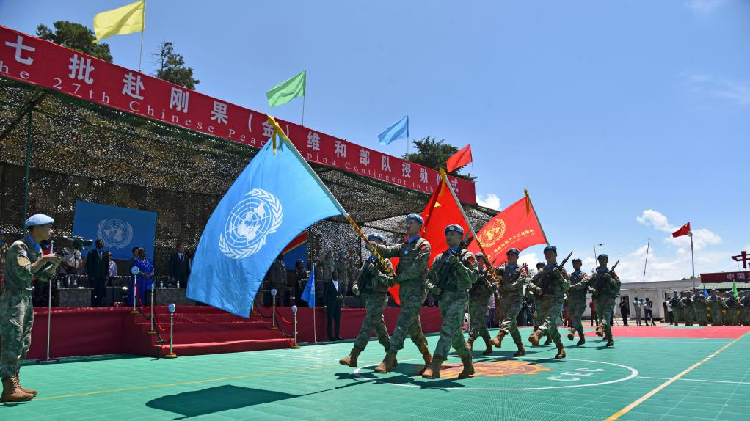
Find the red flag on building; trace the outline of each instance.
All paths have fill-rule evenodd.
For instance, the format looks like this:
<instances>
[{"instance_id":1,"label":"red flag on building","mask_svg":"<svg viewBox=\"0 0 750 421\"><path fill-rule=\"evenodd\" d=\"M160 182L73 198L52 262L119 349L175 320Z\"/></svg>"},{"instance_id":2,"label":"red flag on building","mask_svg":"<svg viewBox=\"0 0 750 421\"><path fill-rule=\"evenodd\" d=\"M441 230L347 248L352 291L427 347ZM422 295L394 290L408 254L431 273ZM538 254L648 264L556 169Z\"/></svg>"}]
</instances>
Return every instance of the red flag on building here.
<instances>
[{"instance_id":1,"label":"red flag on building","mask_svg":"<svg viewBox=\"0 0 750 421\"><path fill-rule=\"evenodd\" d=\"M506 253L508 249L515 248L522 250L530 246L540 244L547 244L547 239L531 203L530 199L526 196L499 213L484 226L477 234L477 239L482 245L485 251L487 259L496 267L507 261ZM476 240L469 247L469 251L476 253L480 251Z\"/></svg>"},{"instance_id":2,"label":"red flag on building","mask_svg":"<svg viewBox=\"0 0 750 421\"><path fill-rule=\"evenodd\" d=\"M449 173L455 170L472 162L473 160L470 145L468 145L463 148L454 154L447 160L446 164L446 168Z\"/></svg>"},{"instance_id":3,"label":"red flag on building","mask_svg":"<svg viewBox=\"0 0 750 421\"><path fill-rule=\"evenodd\" d=\"M672 233L673 238L680 237L678 236L688 235L691 231L690 222L689 222L685 224L682 227L676 231Z\"/></svg>"},{"instance_id":4,"label":"red flag on building","mask_svg":"<svg viewBox=\"0 0 750 421\"><path fill-rule=\"evenodd\" d=\"M437 189L433 194L421 215L424 220L424 223L420 235L430 243L431 247L431 254L428 263L431 266L434 259L437 255L447 250L448 246L445 239L444 229L448 225L453 224L457 224L464 228L466 234L469 232L468 222L463 218L461 210L452 195L449 189L442 180ZM390 287L390 292L396 302L400 305L400 300L398 296L399 286ZM392 259L395 268L398 263L398 259Z\"/></svg>"}]
</instances>

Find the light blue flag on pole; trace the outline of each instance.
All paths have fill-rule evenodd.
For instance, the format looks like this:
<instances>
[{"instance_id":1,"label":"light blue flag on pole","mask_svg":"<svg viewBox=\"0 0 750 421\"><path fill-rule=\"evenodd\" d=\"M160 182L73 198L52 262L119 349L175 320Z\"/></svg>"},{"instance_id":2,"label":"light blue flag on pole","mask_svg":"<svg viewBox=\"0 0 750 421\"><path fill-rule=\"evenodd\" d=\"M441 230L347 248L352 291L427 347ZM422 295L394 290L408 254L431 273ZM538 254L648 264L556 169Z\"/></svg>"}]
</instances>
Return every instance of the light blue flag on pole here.
<instances>
[{"instance_id":1,"label":"light blue flag on pole","mask_svg":"<svg viewBox=\"0 0 750 421\"><path fill-rule=\"evenodd\" d=\"M249 317L254 298L272 262L295 237L312 224L325 218L346 213L341 206L289 141L282 141L275 152L273 142L269 140L243 171L218 204L204 230L196 252L187 290L188 298L205 303L243 317Z\"/></svg>"},{"instance_id":2,"label":"light blue flag on pole","mask_svg":"<svg viewBox=\"0 0 750 421\"><path fill-rule=\"evenodd\" d=\"M379 143L385 145L389 144L396 140L409 137L409 120L407 115L397 122L378 135Z\"/></svg>"},{"instance_id":3,"label":"light blue flag on pole","mask_svg":"<svg viewBox=\"0 0 750 421\"><path fill-rule=\"evenodd\" d=\"M313 264L309 277L308 281L304 290L300 298L308 303L309 307L315 307L316 300L315 279L315 268Z\"/></svg>"},{"instance_id":4,"label":"light blue flag on pole","mask_svg":"<svg viewBox=\"0 0 750 421\"><path fill-rule=\"evenodd\" d=\"M706 298L710 297L709 296L708 292L707 291L706 287L704 284L704 289L703 293Z\"/></svg>"}]
</instances>

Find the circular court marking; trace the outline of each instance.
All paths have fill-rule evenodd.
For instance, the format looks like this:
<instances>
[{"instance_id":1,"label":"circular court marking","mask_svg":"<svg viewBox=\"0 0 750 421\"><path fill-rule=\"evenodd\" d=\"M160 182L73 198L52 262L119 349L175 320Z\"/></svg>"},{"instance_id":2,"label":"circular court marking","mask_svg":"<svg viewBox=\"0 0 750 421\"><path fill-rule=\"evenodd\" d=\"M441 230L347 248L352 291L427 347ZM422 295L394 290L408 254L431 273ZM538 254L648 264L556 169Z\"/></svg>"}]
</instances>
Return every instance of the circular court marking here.
<instances>
[{"instance_id":1,"label":"circular court marking","mask_svg":"<svg viewBox=\"0 0 750 421\"><path fill-rule=\"evenodd\" d=\"M567 361L575 361L589 363L596 365L599 364L612 367L617 367L626 370L629 374L615 379L598 382L578 383L577 382L589 377L592 377L594 373L604 371L604 369L596 368L584 368L572 369L572 372L565 372L555 375L546 377L551 382L576 383L551 386L523 387L436 387L433 389L448 390L494 390L498 391L505 390L540 390L593 387L616 383L631 380L639 375L639 371L632 367L620 364L598 361L579 359L567 359ZM382 380L377 380L373 383L395 386L414 388L420 388L424 386L429 386L430 380L425 378L422 384L398 384L389 382L384 379ZM353 373L356 378L363 380L373 380L363 377L360 373L363 368L375 367L375 365L358 367ZM508 361L515 361L513 360L502 360L497 362ZM475 377L475 379L481 379L484 377ZM410 361L416 360L403 360L403 362Z\"/></svg>"}]
</instances>

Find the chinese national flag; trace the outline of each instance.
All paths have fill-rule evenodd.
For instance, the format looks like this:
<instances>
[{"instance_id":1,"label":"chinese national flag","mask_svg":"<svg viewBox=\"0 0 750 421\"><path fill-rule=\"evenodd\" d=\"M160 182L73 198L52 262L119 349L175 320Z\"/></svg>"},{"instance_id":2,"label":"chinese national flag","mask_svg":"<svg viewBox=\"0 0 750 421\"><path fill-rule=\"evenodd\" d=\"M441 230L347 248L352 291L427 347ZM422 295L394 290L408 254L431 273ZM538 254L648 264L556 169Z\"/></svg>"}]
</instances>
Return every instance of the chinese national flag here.
<instances>
[{"instance_id":1,"label":"chinese national flag","mask_svg":"<svg viewBox=\"0 0 750 421\"><path fill-rule=\"evenodd\" d=\"M680 236L687 235L691 232L690 222L688 222L679 229L676 231L672 233L673 238L675 238Z\"/></svg>"},{"instance_id":2,"label":"chinese national flag","mask_svg":"<svg viewBox=\"0 0 750 421\"><path fill-rule=\"evenodd\" d=\"M453 224L457 224L464 228L466 234L469 232L469 227L467 222L463 217L461 210L452 195L449 189L442 180L437 189L433 194L421 215L424 220L424 224L422 228L421 236L429 242L431 246L431 254L428 264L431 266L434 259L437 255L447 250L448 246L445 239L444 229L448 225ZM390 292L396 302L400 305L400 300L398 296L399 285L390 288ZM392 259L395 268L397 265L397 259Z\"/></svg>"},{"instance_id":3,"label":"chinese national flag","mask_svg":"<svg viewBox=\"0 0 750 421\"><path fill-rule=\"evenodd\" d=\"M453 155L447 160L446 165L447 172L451 172L455 170L472 162L473 161L470 145L467 145Z\"/></svg>"},{"instance_id":4,"label":"chinese national flag","mask_svg":"<svg viewBox=\"0 0 750 421\"><path fill-rule=\"evenodd\" d=\"M492 219L477 233L477 239L483 246L487 259L496 267L507 261L506 251L511 248L522 250L530 246L547 243L546 236L542 230L535 212L528 197L524 197L501 212ZM469 250L475 253L480 251L476 240L470 245Z\"/></svg>"}]
</instances>

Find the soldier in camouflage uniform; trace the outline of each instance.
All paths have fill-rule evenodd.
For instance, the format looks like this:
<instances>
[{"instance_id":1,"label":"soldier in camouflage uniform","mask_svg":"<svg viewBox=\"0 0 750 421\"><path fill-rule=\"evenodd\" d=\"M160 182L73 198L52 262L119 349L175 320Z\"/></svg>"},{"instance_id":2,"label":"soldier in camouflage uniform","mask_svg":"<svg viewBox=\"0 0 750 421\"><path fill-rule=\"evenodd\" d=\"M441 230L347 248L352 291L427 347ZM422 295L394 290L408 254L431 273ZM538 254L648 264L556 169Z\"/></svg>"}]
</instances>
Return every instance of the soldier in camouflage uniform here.
<instances>
[{"instance_id":1,"label":"soldier in camouflage uniform","mask_svg":"<svg viewBox=\"0 0 750 421\"><path fill-rule=\"evenodd\" d=\"M471 288L469 295L470 334L467 343L470 351L473 351L473 344L476 339L481 336L486 344L486 349L482 355L488 355L492 353L491 337L487 328L487 314L489 306L489 300L496 290L497 286L493 278L493 271L484 267L489 264L482 253L476 253L476 258L478 266L478 278Z\"/></svg>"},{"instance_id":2,"label":"soldier in camouflage uniform","mask_svg":"<svg viewBox=\"0 0 750 421\"><path fill-rule=\"evenodd\" d=\"M587 306L588 278L587 274L581 271L582 261L578 258L571 260L574 270L569 277L569 282L570 286L568 290L568 311L570 319L570 329L568 335L568 340L573 340L577 331L579 336L578 346L583 345L585 341L581 318Z\"/></svg>"},{"instance_id":3,"label":"soldier in camouflage uniform","mask_svg":"<svg viewBox=\"0 0 750 421\"><path fill-rule=\"evenodd\" d=\"M710 306L712 326L719 326L723 325L723 311L725 307L724 301L721 296L717 294L716 290L712 290L708 301Z\"/></svg>"},{"instance_id":4,"label":"soldier in camouflage uniform","mask_svg":"<svg viewBox=\"0 0 750 421\"><path fill-rule=\"evenodd\" d=\"M427 287L438 299L438 303L442 318L442 322L439 339L433 354L432 364L423 372L422 377L427 378L440 378L440 371L442 364L446 359L451 347L455 349L463 364L463 369L458 378L465 378L473 376L474 372L471 353L465 341L462 329L464 316L469 299L468 291L477 280L477 263L473 254L461 246L464 229L455 223L446 227L444 231L449 248L435 258L428 274L428 282ZM489 298L485 297L485 304Z\"/></svg>"},{"instance_id":5,"label":"soldier in camouflage uniform","mask_svg":"<svg viewBox=\"0 0 750 421\"><path fill-rule=\"evenodd\" d=\"M750 291L741 291L739 300L740 302L740 323L745 326L750 326Z\"/></svg>"},{"instance_id":6,"label":"soldier in camouflage uniform","mask_svg":"<svg viewBox=\"0 0 750 421\"><path fill-rule=\"evenodd\" d=\"M510 334L517 347L517 351L514 356L521 356L525 355L525 350L517 324L517 317L521 309L523 301L523 288L528 279L518 265L518 259L520 252L517 248L512 248L505 253L508 258L505 268L499 269L504 307L504 317L502 321L496 338L492 339L492 345L500 349L502 340L506 335Z\"/></svg>"},{"instance_id":7,"label":"soldier in camouflage uniform","mask_svg":"<svg viewBox=\"0 0 750 421\"><path fill-rule=\"evenodd\" d=\"M694 308L695 320L698 325L703 326L707 326L707 303L705 295L701 292L696 292L693 298L694 304Z\"/></svg>"},{"instance_id":8,"label":"soldier in camouflage uniform","mask_svg":"<svg viewBox=\"0 0 750 421\"><path fill-rule=\"evenodd\" d=\"M336 268L336 263L333 257L333 253L329 249L325 254L323 259L317 263L316 268L315 279L316 297L323 297L323 288L326 282L332 279L337 279ZM319 302L318 306L322 306L324 304L322 298Z\"/></svg>"},{"instance_id":9,"label":"soldier in camouflage uniform","mask_svg":"<svg viewBox=\"0 0 750 421\"><path fill-rule=\"evenodd\" d=\"M34 278L47 283L54 275L60 262L56 255L41 256L42 250L40 243L50 239L54 220L47 215L37 214L30 217L25 223L29 233L21 240L15 241L9 248L6 255L6 266L4 272L4 281L0 288L0 373L3 389L0 399L4 402L18 402L31 400L37 395L37 391L20 386L19 374L21 363L25 358L31 344L33 321L33 309L32 302L33 282Z\"/></svg>"},{"instance_id":10,"label":"soldier in camouflage uniform","mask_svg":"<svg viewBox=\"0 0 750 421\"><path fill-rule=\"evenodd\" d=\"M565 289L567 284L561 268L557 266L557 252L555 246L548 245L544 250L545 257L548 263L543 270L535 275L533 285L533 287L539 298L541 311L544 322L539 328L529 336L528 340L534 346L538 345L540 339L547 334L557 347L558 352L555 356L556 359L561 359L566 357L566 353L560 335L558 331L558 327L561 323L561 309L564 301Z\"/></svg>"},{"instance_id":11,"label":"soldier in camouflage uniform","mask_svg":"<svg viewBox=\"0 0 750 421\"><path fill-rule=\"evenodd\" d=\"M364 299L366 314L350 355L340 360L340 364L356 368L358 355L365 349L373 331L376 333L379 343L384 346L386 353L390 348L390 340L384 320L383 313L388 301L388 287L393 284L393 267L390 261L386 259L383 260L390 270L383 267L373 253L364 264L357 279L353 285L352 290L355 296L362 295ZM385 238L379 234L371 234L367 237L370 242L379 245L385 245Z\"/></svg>"},{"instance_id":12,"label":"soldier in camouflage uniform","mask_svg":"<svg viewBox=\"0 0 750 421\"><path fill-rule=\"evenodd\" d=\"M730 326L738 326L738 310L739 304L737 299L732 292L728 292L725 301L727 312L726 316L725 325Z\"/></svg>"},{"instance_id":13,"label":"soldier in camouflage uniform","mask_svg":"<svg viewBox=\"0 0 750 421\"><path fill-rule=\"evenodd\" d=\"M676 291L673 297L669 300L672 307L673 313L673 325L678 326L680 321L683 316L683 310L681 297L678 296Z\"/></svg>"},{"instance_id":14,"label":"soldier in camouflage uniform","mask_svg":"<svg viewBox=\"0 0 750 421\"><path fill-rule=\"evenodd\" d=\"M589 283L592 294L600 321L600 325L604 338L607 342L606 346L613 346L614 344L610 323L614 309L615 299L619 293L621 283L614 271L610 271L607 266L608 262L608 257L605 253L597 257L599 264Z\"/></svg>"},{"instance_id":15,"label":"soldier in camouflage uniform","mask_svg":"<svg viewBox=\"0 0 750 421\"><path fill-rule=\"evenodd\" d=\"M691 291L683 291L681 299L683 313L685 320L685 326L693 326L694 314L695 316L693 301L691 297Z\"/></svg>"},{"instance_id":16,"label":"soldier in camouflage uniform","mask_svg":"<svg viewBox=\"0 0 750 421\"><path fill-rule=\"evenodd\" d=\"M426 338L421 328L420 313L427 294L426 285L426 279L431 248L430 243L419 235L424 221L420 215L410 213L406 218L406 229L408 237L404 243L389 246L368 244L368 250L376 249L384 258L399 257L399 264L396 270L396 277L393 282L400 285L399 295L401 302L401 310L396 327L391 337L390 347L383 361L374 370L379 373L391 372L396 361L396 353L403 348L405 337L409 335L422 354L425 362L425 369L432 361Z\"/></svg>"}]
</instances>

